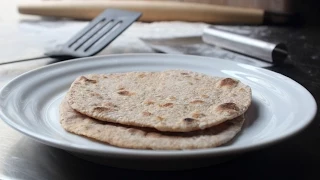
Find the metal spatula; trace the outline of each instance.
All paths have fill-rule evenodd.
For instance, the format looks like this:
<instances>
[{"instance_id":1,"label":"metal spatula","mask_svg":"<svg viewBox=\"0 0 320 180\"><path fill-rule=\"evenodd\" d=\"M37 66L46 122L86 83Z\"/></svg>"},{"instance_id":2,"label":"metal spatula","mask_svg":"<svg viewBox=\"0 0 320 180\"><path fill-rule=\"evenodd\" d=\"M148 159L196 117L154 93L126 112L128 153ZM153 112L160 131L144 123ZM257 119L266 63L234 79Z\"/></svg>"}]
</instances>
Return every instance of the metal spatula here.
<instances>
[{"instance_id":1,"label":"metal spatula","mask_svg":"<svg viewBox=\"0 0 320 180\"><path fill-rule=\"evenodd\" d=\"M12 61L8 62L0 63L0 65L5 64L30 60L38 59L48 57L52 57L61 60L83 57L91 56L96 54L105 48L109 44L134 22L141 16L141 13L139 12L128 11L115 9L107 9L89 23L85 28L80 31L68 41L64 44L58 46L53 50L44 54L45 56L26 59Z\"/></svg>"}]
</instances>

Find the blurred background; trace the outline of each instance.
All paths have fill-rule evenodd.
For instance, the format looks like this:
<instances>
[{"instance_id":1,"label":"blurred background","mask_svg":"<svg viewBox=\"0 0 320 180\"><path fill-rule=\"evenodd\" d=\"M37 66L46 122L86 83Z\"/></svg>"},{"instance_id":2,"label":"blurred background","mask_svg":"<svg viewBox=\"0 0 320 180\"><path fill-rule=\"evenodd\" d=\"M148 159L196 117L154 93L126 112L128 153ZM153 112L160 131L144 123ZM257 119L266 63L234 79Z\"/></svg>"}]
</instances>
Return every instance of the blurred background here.
<instances>
[{"instance_id":1,"label":"blurred background","mask_svg":"<svg viewBox=\"0 0 320 180\"><path fill-rule=\"evenodd\" d=\"M128 53L153 53L158 52L154 45L165 47L168 51L163 53L177 53L207 56L244 63L268 69L282 74L291 78L301 84L309 90L320 104L320 33L319 20L320 10L318 0L0 0L0 88L17 76L28 71L60 61L44 55L50 49L64 43L88 24L90 20L104 10L110 8L115 8L138 11L144 13L139 21L134 23L102 51L97 55ZM76 174L86 179L94 177L105 177L106 173L131 177L131 173L120 170L105 170L103 166L89 164L71 156L65 152L43 145L26 138L0 121L0 179L69 179ZM252 177L285 176L289 176L295 179L320 179L310 177L319 176L319 126L319 112L315 121L304 133L290 141L256 153L250 154L236 161L216 167L191 171L185 177L194 174L206 176L219 171L222 176L227 175L238 178L239 174L244 174ZM251 57L251 52L244 54L199 41L204 31L208 26L212 26L216 29L254 39L276 44L280 42L288 46L288 55L284 64L276 65ZM134 174L144 177L146 172L135 172ZM169 173L159 177L166 178L173 177ZM149 173L150 177L157 177L157 174ZM142 40L149 39L148 43Z\"/></svg>"},{"instance_id":2,"label":"blurred background","mask_svg":"<svg viewBox=\"0 0 320 180\"><path fill-rule=\"evenodd\" d=\"M23 13L30 14L36 14L41 12L41 8L45 9L48 2L55 7L62 3L70 8L75 4L78 6L82 4L95 4L103 2L106 3L113 3L132 2L140 5L141 3L151 6L150 4L157 2L168 3L174 2L181 6L186 3L194 3L208 5L220 5L226 7L246 8L263 10L267 19L264 23L271 24L269 23L278 24L286 24L303 25L308 24L312 25L319 24L318 16L320 11L319 10L318 1L314 0L125 0L127 1L120 0L12 0L8 1L0 1L0 22L8 22L17 21L22 18L37 18L37 17L19 14L18 8L25 8ZM126 6L121 6L127 9L134 9L136 8L129 4ZM29 3L33 8L28 9L26 5ZM175 19L179 20L178 15ZM150 19L152 20L157 20L157 18ZM53 14L55 15L59 16L59 14ZM175 17L172 18L174 21ZM23 7L21 7L23 3Z\"/></svg>"},{"instance_id":3,"label":"blurred background","mask_svg":"<svg viewBox=\"0 0 320 180\"><path fill-rule=\"evenodd\" d=\"M212 25L221 30L227 31L244 36L258 39L273 43L283 42L289 47L289 55L286 62L292 64L313 76L318 75L318 70L313 68L318 66L318 59L320 51L317 45L320 9L317 0L12 0L8 1L0 1L0 46L2 50L0 56L0 64L19 60L43 57L44 53L69 39L77 32L87 25L89 21L106 9L111 8L138 11L143 13L139 20L130 27L98 55L124 53L155 53L155 48L140 39L162 39L164 43L171 42L166 38L172 38L200 36L205 28ZM175 44L181 39L174 39L174 50L184 54L202 55L231 60L236 60L243 63L250 62L249 64L264 67L271 66L262 62L256 63L248 57L211 46L190 42L187 37L178 48ZM30 69L51 63L50 60L30 61L12 71L14 64L3 66L0 75L8 74L14 76ZM290 52L300 51L299 55L292 55ZM309 60L305 65L306 55ZM312 66L305 68L311 62Z\"/></svg>"}]
</instances>

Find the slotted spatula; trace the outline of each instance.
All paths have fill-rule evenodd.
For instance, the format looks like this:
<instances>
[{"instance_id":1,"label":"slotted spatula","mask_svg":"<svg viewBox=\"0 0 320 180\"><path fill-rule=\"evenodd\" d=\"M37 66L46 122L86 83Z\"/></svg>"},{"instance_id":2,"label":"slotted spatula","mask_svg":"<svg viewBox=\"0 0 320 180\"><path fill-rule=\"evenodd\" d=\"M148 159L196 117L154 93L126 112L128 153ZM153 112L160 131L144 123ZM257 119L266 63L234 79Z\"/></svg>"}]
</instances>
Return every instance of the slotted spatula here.
<instances>
[{"instance_id":1,"label":"slotted spatula","mask_svg":"<svg viewBox=\"0 0 320 180\"><path fill-rule=\"evenodd\" d=\"M68 41L65 44L59 45L53 50L44 54L44 56L7 62L0 63L0 65L12 63L49 57L58 58L56 59L63 60L91 56L96 54L105 48L109 44L134 22L141 16L141 12L136 12L123 10L113 9L107 9L94 19L84 28L80 31Z\"/></svg>"}]
</instances>

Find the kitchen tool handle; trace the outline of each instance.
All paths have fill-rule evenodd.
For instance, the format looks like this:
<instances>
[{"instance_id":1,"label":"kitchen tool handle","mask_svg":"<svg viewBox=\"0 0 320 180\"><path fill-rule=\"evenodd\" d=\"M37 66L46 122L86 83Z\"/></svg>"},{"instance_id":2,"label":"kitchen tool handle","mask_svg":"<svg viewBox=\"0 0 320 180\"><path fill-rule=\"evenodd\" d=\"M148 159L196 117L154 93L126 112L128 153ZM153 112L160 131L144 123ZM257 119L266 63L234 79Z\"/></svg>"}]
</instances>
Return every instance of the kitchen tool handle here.
<instances>
[{"instance_id":1,"label":"kitchen tool handle","mask_svg":"<svg viewBox=\"0 0 320 180\"><path fill-rule=\"evenodd\" d=\"M278 43L276 44L248 37L243 36L228 32L219 30L213 27L205 28L202 36L202 40L206 43L221 47L230 50L249 56L253 57L272 63L277 64L282 64L287 57L288 53L286 45L282 43Z\"/></svg>"},{"instance_id":2,"label":"kitchen tool handle","mask_svg":"<svg viewBox=\"0 0 320 180\"><path fill-rule=\"evenodd\" d=\"M22 59L18 59L5 62L0 62L0 66L3 65L11 64L16 63L30 61L40 60L44 60L50 58L52 58L56 60L60 61L72 59L74 58L70 56L57 56L53 57L44 55L45 56L31 57L33 58Z\"/></svg>"},{"instance_id":3,"label":"kitchen tool handle","mask_svg":"<svg viewBox=\"0 0 320 180\"><path fill-rule=\"evenodd\" d=\"M104 10L110 8L121 9L142 12L143 14L139 20L148 22L155 21L188 21L192 22L199 21L209 23L234 24L263 24L263 19L264 11L259 9L255 9L232 7L216 5L192 3L180 2L171 2L167 1L163 2L157 1L120 1L62 1L56 2L58 1L27 2L23 1L18 4L18 9L21 14L29 14L45 16L50 16L70 18L86 20L91 20Z\"/></svg>"}]
</instances>

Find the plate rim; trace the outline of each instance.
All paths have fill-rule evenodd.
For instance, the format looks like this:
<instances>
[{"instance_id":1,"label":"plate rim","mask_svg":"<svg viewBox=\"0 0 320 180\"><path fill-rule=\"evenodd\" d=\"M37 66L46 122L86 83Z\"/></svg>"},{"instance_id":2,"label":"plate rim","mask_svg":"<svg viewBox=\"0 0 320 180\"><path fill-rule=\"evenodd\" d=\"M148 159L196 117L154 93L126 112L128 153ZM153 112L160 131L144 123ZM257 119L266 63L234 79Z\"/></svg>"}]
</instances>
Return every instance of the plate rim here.
<instances>
[{"instance_id":1,"label":"plate rim","mask_svg":"<svg viewBox=\"0 0 320 180\"><path fill-rule=\"evenodd\" d=\"M242 66L249 67L261 71L279 76L292 82L298 87L306 93L306 98L310 100L311 112L312 112L301 127L289 133L280 136L276 139L272 140L268 140L262 143L256 143L252 145L248 145L230 148L230 147L209 148L203 149L181 150L149 150L131 149L121 148L120 152L116 150L112 151L105 151L98 149L93 149L62 143L58 140L52 138L48 138L37 134L15 123L8 118L0 108L0 116L1 120L11 127L24 135L44 144L61 149L95 155L120 155L124 157L128 156L132 157L133 153L135 157L150 157L157 158L168 157L172 158L176 157L209 156L226 154L239 153L258 149L269 146L289 138L299 133L308 127L315 118L317 111L317 104L315 99L311 93L302 85L294 80L282 74L266 69L249 65L217 58L198 56L193 55L171 54L145 53L129 53L127 54L119 54L103 55L91 57L87 57L74 59L56 63L43 66L44 67L39 67L21 74L17 76L4 85L0 90L0 94L2 94L6 87L15 82L22 77L40 70L51 68L69 63L78 63L81 61L89 61L93 59L102 59L122 57L139 56L156 56L169 57L167 56L176 57L191 57L199 59L208 59L222 61L227 64L240 66L239 68L243 68Z\"/></svg>"}]
</instances>

